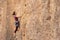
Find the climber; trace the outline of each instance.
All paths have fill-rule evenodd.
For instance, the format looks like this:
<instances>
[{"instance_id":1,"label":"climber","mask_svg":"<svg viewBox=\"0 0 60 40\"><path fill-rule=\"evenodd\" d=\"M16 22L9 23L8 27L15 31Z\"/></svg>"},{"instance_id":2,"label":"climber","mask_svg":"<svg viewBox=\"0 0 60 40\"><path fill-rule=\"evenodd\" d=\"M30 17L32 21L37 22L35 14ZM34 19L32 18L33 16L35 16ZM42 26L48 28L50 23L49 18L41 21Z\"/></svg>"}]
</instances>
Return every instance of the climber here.
<instances>
[{"instance_id":1,"label":"climber","mask_svg":"<svg viewBox=\"0 0 60 40\"><path fill-rule=\"evenodd\" d=\"M18 29L20 25L18 18L15 13L15 12L14 10L13 15L15 20L15 24L16 28L14 32L15 34Z\"/></svg>"}]
</instances>

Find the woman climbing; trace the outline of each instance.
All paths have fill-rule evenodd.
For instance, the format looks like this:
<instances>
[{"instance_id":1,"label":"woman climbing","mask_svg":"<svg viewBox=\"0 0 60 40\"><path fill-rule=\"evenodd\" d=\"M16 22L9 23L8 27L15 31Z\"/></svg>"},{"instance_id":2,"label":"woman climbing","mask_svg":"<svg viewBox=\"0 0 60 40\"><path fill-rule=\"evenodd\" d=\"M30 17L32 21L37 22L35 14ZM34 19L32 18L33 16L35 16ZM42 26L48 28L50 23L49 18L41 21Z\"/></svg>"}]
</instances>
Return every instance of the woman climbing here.
<instances>
[{"instance_id":1,"label":"woman climbing","mask_svg":"<svg viewBox=\"0 0 60 40\"><path fill-rule=\"evenodd\" d=\"M15 34L16 32L20 26L20 24L17 16L16 15L15 11L14 10L13 15L15 20L15 24L16 28L14 32Z\"/></svg>"}]
</instances>

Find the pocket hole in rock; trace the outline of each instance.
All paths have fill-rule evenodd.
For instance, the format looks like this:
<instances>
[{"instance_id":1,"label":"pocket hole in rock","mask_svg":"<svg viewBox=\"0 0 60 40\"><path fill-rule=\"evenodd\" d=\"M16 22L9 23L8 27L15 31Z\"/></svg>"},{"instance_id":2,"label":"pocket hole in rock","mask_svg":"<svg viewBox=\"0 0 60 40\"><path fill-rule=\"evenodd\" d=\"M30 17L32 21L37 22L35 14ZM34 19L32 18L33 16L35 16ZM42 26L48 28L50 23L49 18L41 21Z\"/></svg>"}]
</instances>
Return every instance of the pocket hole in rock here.
<instances>
[{"instance_id":1,"label":"pocket hole in rock","mask_svg":"<svg viewBox=\"0 0 60 40\"><path fill-rule=\"evenodd\" d=\"M51 16L48 16L46 20L50 20L51 18Z\"/></svg>"}]
</instances>

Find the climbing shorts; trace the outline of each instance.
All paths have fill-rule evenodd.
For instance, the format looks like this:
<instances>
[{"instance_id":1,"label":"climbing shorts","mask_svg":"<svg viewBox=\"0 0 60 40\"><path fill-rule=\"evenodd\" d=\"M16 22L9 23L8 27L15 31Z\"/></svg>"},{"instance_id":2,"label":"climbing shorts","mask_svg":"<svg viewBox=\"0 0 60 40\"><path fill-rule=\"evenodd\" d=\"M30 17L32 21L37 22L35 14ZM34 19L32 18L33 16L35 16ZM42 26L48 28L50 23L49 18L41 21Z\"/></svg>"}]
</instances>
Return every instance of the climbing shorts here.
<instances>
[{"instance_id":1,"label":"climbing shorts","mask_svg":"<svg viewBox=\"0 0 60 40\"><path fill-rule=\"evenodd\" d=\"M15 21L15 26L18 27L19 27L19 21Z\"/></svg>"}]
</instances>

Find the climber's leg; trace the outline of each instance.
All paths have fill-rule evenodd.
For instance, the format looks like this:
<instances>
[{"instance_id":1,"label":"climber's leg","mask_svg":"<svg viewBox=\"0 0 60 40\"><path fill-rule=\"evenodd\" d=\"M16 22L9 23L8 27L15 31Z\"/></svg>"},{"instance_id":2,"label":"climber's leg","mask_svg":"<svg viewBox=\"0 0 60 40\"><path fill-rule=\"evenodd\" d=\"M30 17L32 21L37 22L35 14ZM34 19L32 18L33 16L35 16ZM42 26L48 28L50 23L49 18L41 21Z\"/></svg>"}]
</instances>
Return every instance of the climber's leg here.
<instances>
[{"instance_id":1,"label":"climber's leg","mask_svg":"<svg viewBox=\"0 0 60 40\"><path fill-rule=\"evenodd\" d=\"M15 23L16 27L15 32L15 34L18 29L20 24L19 25L19 21L16 21Z\"/></svg>"},{"instance_id":2,"label":"climber's leg","mask_svg":"<svg viewBox=\"0 0 60 40\"><path fill-rule=\"evenodd\" d=\"M16 32L18 29L18 27L16 27Z\"/></svg>"},{"instance_id":3,"label":"climber's leg","mask_svg":"<svg viewBox=\"0 0 60 40\"><path fill-rule=\"evenodd\" d=\"M18 29L18 27L16 27L15 32L15 34Z\"/></svg>"}]
</instances>

